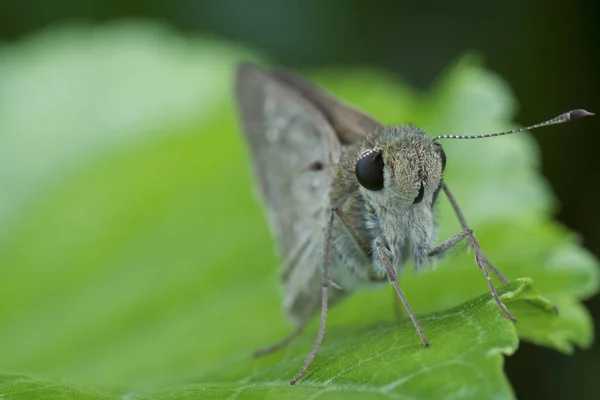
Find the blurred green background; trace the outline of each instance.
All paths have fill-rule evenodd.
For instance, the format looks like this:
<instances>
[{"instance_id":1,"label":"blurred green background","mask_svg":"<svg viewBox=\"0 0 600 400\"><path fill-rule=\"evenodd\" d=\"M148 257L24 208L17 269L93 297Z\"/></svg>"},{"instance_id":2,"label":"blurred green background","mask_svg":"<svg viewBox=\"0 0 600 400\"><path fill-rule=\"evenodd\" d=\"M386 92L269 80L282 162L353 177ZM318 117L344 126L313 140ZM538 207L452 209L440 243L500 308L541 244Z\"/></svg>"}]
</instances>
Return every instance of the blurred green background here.
<instances>
[{"instance_id":1,"label":"blurred green background","mask_svg":"<svg viewBox=\"0 0 600 400\"><path fill-rule=\"evenodd\" d=\"M194 316L203 315L203 300L211 294L196 289L209 286L203 273L182 275L181 271L196 271L198 264L228 261L208 259L202 249L227 240L237 245L220 251L231 253L232 260L248 259L247 270L269 271L274 265L253 265L252 238L262 226L259 212L230 207L242 217L234 226L221 227L219 217L196 213L195 204L226 208L231 196L247 196L249 182L226 191L216 169L228 177L238 176L241 163L229 164L212 152L206 156L204 139L190 135L202 119L203 129L217 135L224 129L235 130L233 114L218 107L228 101L232 64L253 55L245 49L255 49L275 64L302 69L320 67L376 67L422 91L463 53L477 51L488 68L507 80L519 105L515 119L522 123L535 123L575 107L600 112L598 71L600 67L600 6L594 1L508 1L485 4L474 1L432 4L374 1L293 1L261 0L250 2L229 0L181 1L27 1L0 4L0 99L2 106L0 132L19 133L0 137L0 219L6 228L0 229L0 257L6 265L28 266L2 275L3 302L3 326L18 326L1 337L13 344L12 353L0 355L6 363L22 369L46 363L77 378L78 359L98 359L92 370L80 369L81 382L96 369L113 371L103 384L119 384L119 371L126 371L138 385L159 385L150 364L135 377L130 370L152 353L154 341L189 341L177 345L194 353ZM594 120L536 131L534 136L541 148L541 168L558 198L557 217L579 234L588 250L600 255L599 187L600 169L597 165L598 121ZM600 346L568 356L522 342L519 351L507 360L508 374L519 398L545 398L573 392L590 396L600 370ZM71 321L72 308L56 311L63 286L47 284L65 276L51 268L53 259L69 266L70 299L76 309L79 299L97 298L94 309L81 310L89 321ZM130 364L105 356L107 350L81 338L129 334L135 335L136 348L129 347ZM155 26L126 33L119 25L103 34L76 28L73 24L110 26L122 18L148 19L174 32L166 33ZM176 321L190 320L189 325L179 324L177 332L158 329L152 316L159 309ZM170 40L175 33L192 38L201 35L227 40L228 45ZM146 287L164 287L155 304L146 303ZM595 320L600 322L600 300L598 296L586 302ZM41 331L55 345L36 349L34 337ZM241 144L228 136L225 145L242 158ZM21 319L20 311L40 302L34 314ZM114 193L129 202L112 208ZM173 365L192 365L192 360L171 359ZM259 333L248 336L246 345L255 346ZM150 71L140 68L145 57L152 61ZM89 220L104 220L105 227L84 223ZM19 283L19 276L27 276L27 291ZM114 283L115 270L127 276ZM97 325L109 315L113 325ZM107 284L116 298L105 298ZM207 89L200 94L190 82ZM199 179L206 180L202 188L193 184ZM148 335L136 336L141 325ZM401 100L389 108L404 107ZM69 231L68 237L53 232ZM276 313L278 304L268 306Z\"/></svg>"}]
</instances>

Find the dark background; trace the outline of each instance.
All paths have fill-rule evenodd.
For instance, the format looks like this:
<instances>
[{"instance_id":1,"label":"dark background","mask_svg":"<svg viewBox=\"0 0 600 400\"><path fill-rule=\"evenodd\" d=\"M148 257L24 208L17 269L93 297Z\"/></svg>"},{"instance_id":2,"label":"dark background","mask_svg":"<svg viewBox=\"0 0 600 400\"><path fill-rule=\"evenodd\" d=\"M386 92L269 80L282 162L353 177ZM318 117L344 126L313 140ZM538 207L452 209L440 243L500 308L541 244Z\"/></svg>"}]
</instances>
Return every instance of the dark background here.
<instances>
[{"instance_id":1,"label":"dark background","mask_svg":"<svg viewBox=\"0 0 600 400\"><path fill-rule=\"evenodd\" d=\"M275 63L294 68L329 66L369 65L387 69L423 90L456 57L466 52L476 51L483 56L486 66L507 79L521 106L517 118L523 124L539 122L574 107L600 112L600 83L597 73L600 69L600 3L592 0L575 0L568 2L552 0L485 2L472 0L463 2L421 2L410 5L400 1L320 0L287 1L275 0L244 1L240 0L169 1L145 0L98 1L86 0L30 0L0 4L0 42L13 41L60 22L74 21L101 22L130 17L150 18L165 23L189 35L204 34L229 39L258 49ZM600 169L596 163L599 125L596 119L558 129L549 128L535 132L543 153L543 170L560 200L558 216L563 222L582 235L584 246L600 256L600 227L597 206L600 202ZM523 343L516 355L507 359L507 370L519 398L580 398L595 393L600 373L600 345L596 344L591 351L579 351L572 357ZM586 302L596 321L600 322L600 297Z\"/></svg>"}]
</instances>

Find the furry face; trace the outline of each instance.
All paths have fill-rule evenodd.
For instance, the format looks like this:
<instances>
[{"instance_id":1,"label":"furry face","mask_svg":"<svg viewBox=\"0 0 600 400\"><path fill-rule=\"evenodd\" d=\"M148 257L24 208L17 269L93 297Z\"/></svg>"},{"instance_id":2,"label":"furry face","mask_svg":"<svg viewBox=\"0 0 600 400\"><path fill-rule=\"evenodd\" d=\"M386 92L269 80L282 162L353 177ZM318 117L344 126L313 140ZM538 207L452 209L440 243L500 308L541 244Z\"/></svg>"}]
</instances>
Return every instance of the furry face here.
<instances>
[{"instance_id":1,"label":"furry face","mask_svg":"<svg viewBox=\"0 0 600 400\"><path fill-rule=\"evenodd\" d=\"M368 136L357 151L359 155L356 163L355 173L359 183L361 194L377 207L389 208L398 205L407 206L423 202L431 206L432 202L436 196L439 189L445 164L445 155L440 145L434 141L420 129L408 126L399 126L392 129L377 130ZM377 181L380 175L382 184L378 185L369 184Z\"/></svg>"}]
</instances>

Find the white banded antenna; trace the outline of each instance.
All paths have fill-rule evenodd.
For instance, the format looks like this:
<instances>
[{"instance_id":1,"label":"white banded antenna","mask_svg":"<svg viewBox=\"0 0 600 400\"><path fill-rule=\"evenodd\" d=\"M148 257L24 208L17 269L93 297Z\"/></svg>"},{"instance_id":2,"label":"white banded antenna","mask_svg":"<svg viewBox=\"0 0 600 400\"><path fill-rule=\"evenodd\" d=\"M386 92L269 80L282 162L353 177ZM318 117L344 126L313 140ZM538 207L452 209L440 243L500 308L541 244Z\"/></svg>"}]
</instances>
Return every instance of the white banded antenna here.
<instances>
[{"instance_id":1,"label":"white banded antenna","mask_svg":"<svg viewBox=\"0 0 600 400\"><path fill-rule=\"evenodd\" d=\"M596 115L583 109L577 109L562 114L549 120L537 124L508 131L488 134L474 135L462 135L446 134L433 137L434 140L443 139L478 139L499 136L511 134L530 130L546 126L568 122L588 116Z\"/></svg>"}]
</instances>

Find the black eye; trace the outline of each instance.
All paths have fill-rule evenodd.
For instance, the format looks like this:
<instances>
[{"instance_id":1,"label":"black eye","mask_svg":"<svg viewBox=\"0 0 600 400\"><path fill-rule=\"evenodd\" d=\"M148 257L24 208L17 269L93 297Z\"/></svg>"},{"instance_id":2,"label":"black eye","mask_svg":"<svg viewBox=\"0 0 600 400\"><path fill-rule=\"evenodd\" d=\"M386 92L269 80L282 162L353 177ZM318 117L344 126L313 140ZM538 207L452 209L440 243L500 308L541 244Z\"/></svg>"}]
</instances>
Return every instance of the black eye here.
<instances>
[{"instance_id":1,"label":"black eye","mask_svg":"<svg viewBox=\"0 0 600 400\"><path fill-rule=\"evenodd\" d=\"M442 146L436 143L437 146L439 150L439 154L441 159L442 165L442 172L444 172L446 165L446 156Z\"/></svg>"},{"instance_id":2,"label":"black eye","mask_svg":"<svg viewBox=\"0 0 600 400\"><path fill-rule=\"evenodd\" d=\"M414 199L413 204L417 204L421 202L423 200L424 194L424 186L422 181L421 184L417 197Z\"/></svg>"},{"instance_id":3,"label":"black eye","mask_svg":"<svg viewBox=\"0 0 600 400\"><path fill-rule=\"evenodd\" d=\"M380 149L373 149L363 154L356 164L355 172L357 179L361 186L369 190L376 191L383 189L384 185L384 171L383 173L384 165Z\"/></svg>"}]
</instances>

